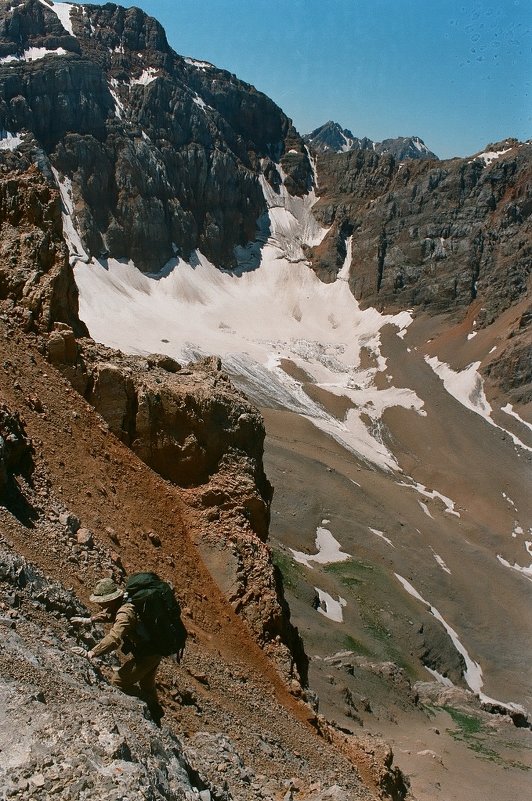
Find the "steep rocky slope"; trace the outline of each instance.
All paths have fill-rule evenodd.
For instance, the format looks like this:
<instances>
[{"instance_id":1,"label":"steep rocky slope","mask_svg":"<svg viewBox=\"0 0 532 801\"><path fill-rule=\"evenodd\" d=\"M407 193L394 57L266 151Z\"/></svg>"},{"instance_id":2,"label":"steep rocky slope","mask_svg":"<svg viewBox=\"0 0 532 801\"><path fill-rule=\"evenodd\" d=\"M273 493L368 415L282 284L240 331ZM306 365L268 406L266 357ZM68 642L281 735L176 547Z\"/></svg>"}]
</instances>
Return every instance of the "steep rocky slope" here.
<instances>
[{"instance_id":1,"label":"steep rocky slope","mask_svg":"<svg viewBox=\"0 0 532 801\"><path fill-rule=\"evenodd\" d=\"M3 480L0 510L2 534L2 625L8 628L0 652L7 729L2 728L4 779L15 797L41 797L54 786L81 798L96 791L102 799L115 798L117 791L144 784L153 798L184 798L185 791L211 791L201 798L229 799L282 798L292 780L311 799L401 796L397 776L389 770L390 755L377 741L352 739L332 729L307 706L296 700L215 585L191 541L201 524L190 498L156 475L112 434L102 419L41 355L41 342L0 321L3 352L1 391L3 440L10 445L3 453ZM95 671L68 653L80 635L68 625L69 615L80 612L94 582L103 572L119 578L137 569L154 569L174 583L184 606L186 623L192 637L183 666L166 662L162 674L162 694L166 715L161 736L143 716L143 706L112 691L107 684L108 666ZM73 729L58 724L75 697L77 712L69 715ZM32 729L22 724L13 739L12 722L31 715ZM60 728L46 746L37 747L37 740ZM89 747L93 754L89 765L86 759ZM304 697L299 684L292 690ZM68 732L77 730L74 744ZM324 737L317 739L316 725Z\"/></svg>"}]
</instances>

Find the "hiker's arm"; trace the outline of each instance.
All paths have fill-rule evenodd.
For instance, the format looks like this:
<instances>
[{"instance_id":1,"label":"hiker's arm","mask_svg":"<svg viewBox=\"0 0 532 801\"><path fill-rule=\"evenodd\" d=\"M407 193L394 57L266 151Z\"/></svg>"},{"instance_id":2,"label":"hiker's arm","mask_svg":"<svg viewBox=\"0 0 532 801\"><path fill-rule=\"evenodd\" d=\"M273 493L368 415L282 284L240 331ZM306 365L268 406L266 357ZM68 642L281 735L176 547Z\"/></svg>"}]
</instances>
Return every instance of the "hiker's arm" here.
<instances>
[{"instance_id":1,"label":"hiker's arm","mask_svg":"<svg viewBox=\"0 0 532 801\"><path fill-rule=\"evenodd\" d=\"M126 607L122 607L118 610L114 624L109 632L89 653L93 656L101 656L119 648L126 636L135 629L136 623L136 617L133 607L130 608Z\"/></svg>"}]
</instances>

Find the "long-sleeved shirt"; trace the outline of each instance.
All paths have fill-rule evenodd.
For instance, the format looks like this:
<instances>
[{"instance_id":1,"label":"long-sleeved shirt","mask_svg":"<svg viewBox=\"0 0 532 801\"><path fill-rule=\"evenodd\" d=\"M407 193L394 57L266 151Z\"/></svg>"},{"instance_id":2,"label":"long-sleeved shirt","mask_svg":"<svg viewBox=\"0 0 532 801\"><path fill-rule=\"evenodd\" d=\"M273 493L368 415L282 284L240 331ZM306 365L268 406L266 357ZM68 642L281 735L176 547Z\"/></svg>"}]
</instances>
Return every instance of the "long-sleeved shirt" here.
<instances>
[{"instance_id":1,"label":"long-sleeved shirt","mask_svg":"<svg viewBox=\"0 0 532 801\"><path fill-rule=\"evenodd\" d=\"M126 602L117 611L112 628L109 632L92 650L93 656L99 656L108 653L121 647L125 640L134 645L138 642L137 631L138 618L134 606L131 602Z\"/></svg>"}]
</instances>

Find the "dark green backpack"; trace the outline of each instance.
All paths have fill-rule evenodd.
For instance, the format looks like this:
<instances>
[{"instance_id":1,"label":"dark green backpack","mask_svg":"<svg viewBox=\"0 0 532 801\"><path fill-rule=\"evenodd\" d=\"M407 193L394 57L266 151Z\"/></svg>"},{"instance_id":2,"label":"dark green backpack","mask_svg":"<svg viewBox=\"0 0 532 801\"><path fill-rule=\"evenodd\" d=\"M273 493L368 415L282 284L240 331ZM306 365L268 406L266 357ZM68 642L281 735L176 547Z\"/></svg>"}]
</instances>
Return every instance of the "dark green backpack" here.
<instances>
[{"instance_id":1,"label":"dark green backpack","mask_svg":"<svg viewBox=\"0 0 532 801\"><path fill-rule=\"evenodd\" d=\"M181 609L172 589L168 583L159 578L157 574L149 572L132 574L128 579L125 588L128 598L134 605L140 624L138 633L141 637L140 650L145 653L159 654L163 656L176 655L179 662L183 653L187 636L187 632L181 618Z\"/></svg>"}]
</instances>

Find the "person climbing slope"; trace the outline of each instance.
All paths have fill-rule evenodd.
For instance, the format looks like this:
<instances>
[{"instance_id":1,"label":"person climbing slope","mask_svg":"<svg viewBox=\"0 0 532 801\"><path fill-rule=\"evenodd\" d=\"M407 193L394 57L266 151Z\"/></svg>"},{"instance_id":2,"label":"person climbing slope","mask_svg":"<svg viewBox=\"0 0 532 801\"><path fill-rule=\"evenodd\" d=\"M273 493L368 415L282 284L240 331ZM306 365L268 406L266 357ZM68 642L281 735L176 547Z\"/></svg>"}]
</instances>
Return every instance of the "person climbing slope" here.
<instances>
[{"instance_id":1,"label":"person climbing slope","mask_svg":"<svg viewBox=\"0 0 532 801\"><path fill-rule=\"evenodd\" d=\"M91 660L117 649L130 657L115 673L112 679L113 684L128 694L138 695L145 701L156 723L160 723L163 712L158 700L155 679L159 664L163 656L175 655L177 661L181 661L187 637L187 631L181 619L181 610L171 586L153 572L136 573L129 577L124 591L110 578L102 579L96 586L90 600L102 608L101 612L88 619L79 618L77 622L89 622L107 620L113 624L107 635L90 651L80 648L72 649L77 653L85 656Z\"/></svg>"},{"instance_id":2,"label":"person climbing slope","mask_svg":"<svg viewBox=\"0 0 532 801\"><path fill-rule=\"evenodd\" d=\"M147 646L148 638L134 605L122 589L118 587L112 579L106 578L99 581L90 597L90 601L101 607L103 613L92 616L91 621L107 621L113 624L106 636L96 646L83 654L90 660L99 657L118 649L131 657L113 674L112 683L127 694L139 695L147 704L155 721L159 722L162 715L162 709L158 702L155 680L156 673L163 654L148 652L152 649Z\"/></svg>"}]
</instances>

